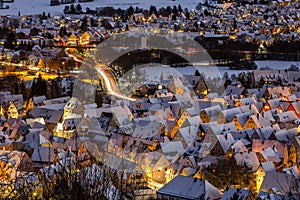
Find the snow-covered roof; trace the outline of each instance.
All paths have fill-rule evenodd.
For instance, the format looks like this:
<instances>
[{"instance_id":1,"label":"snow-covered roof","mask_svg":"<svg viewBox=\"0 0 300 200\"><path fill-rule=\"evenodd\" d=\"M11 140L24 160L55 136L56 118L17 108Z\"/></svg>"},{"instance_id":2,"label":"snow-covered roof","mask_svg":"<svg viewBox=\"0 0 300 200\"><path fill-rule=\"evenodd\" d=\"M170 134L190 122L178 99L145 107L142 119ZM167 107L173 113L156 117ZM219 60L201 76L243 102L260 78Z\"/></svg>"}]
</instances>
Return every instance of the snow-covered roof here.
<instances>
[{"instance_id":1,"label":"snow-covered roof","mask_svg":"<svg viewBox=\"0 0 300 200\"><path fill-rule=\"evenodd\" d=\"M157 191L157 194L162 195L171 196L179 198L192 199L197 199L201 198L208 199L217 199L221 197L222 193L215 187L212 184L205 180L189 177L181 176L183 175L178 175L168 183L161 188Z\"/></svg>"},{"instance_id":2,"label":"snow-covered roof","mask_svg":"<svg viewBox=\"0 0 300 200\"><path fill-rule=\"evenodd\" d=\"M273 172L267 172L260 188L260 192L268 192L272 189L274 193L276 193L284 195L288 193L288 192L295 193L297 193L296 194L300 192L298 188L294 177L293 176L293 175L281 173Z\"/></svg>"}]
</instances>

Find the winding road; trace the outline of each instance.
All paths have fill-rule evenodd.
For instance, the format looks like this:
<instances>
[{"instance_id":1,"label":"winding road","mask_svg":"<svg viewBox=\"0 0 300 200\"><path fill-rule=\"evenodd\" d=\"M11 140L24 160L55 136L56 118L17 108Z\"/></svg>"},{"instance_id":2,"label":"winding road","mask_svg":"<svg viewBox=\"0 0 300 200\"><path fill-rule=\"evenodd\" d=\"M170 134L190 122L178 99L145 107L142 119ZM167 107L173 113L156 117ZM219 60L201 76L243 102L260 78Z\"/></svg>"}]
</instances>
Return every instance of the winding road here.
<instances>
[{"instance_id":1,"label":"winding road","mask_svg":"<svg viewBox=\"0 0 300 200\"><path fill-rule=\"evenodd\" d=\"M69 52L67 47L65 50L65 51L68 56L72 58L76 61L86 65L89 66L94 67L97 73L97 74L104 82L106 90L107 93L118 98L130 100L128 101L134 101L137 99L129 97L121 93L118 88L115 77L110 73L110 69L106 66L98 63L94 57L93 59L96 64L95 66L91 66L91 64L79 59L74 55L70 53Z\"/></svg>"}]
</instances>

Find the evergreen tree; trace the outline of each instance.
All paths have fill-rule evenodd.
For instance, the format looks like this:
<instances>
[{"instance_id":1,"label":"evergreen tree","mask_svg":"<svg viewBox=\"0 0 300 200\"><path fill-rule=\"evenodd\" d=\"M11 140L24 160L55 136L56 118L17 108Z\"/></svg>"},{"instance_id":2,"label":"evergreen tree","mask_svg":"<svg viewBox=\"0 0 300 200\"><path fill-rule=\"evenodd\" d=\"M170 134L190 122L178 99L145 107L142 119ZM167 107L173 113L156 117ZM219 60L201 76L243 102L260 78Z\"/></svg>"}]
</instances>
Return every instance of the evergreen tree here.
<instances>
[{"instance_id":1,"label":"evergreen tree","mask_svg":"<svg viewBox=\"0 0 300 200\"><path fill-rule=\"evenodd\" d=\"M168 5L166 10L169 16L170 15L172 14L172 8L169 6Z\"/></svg>"},{"instance_id":2,"label":"evergreen tree","mask_svg":"<svg viewBox=\"0 0 300 200\"><path fill-rule=\"evenodd\" d=\"M86 16L82 21L80 28L82 32L84 32L88 31L88 19Z\"/></svg>"},{"instance_id":3,"label":"evergreen tree","mask_svg":"<svg viewBox=\"0 0 300 200\"><path fill-rule=\"evenodd\" d=\"M66 27L62 26L60 29L59 34L60 37L63 37L67 34Z\"/></svg>"},{"instance_id":4,"label":"evergreen tree","mask_svg":"<svg viewBox=\"0 0 300 200\"><path fill-rule=\"evenodd\" d=\"M39 96L46 95L47 89L47 83L44 79L43 81L42 77L40 73L37 79L36 77L33 81L32 88L31 96Z\"/></svg>"},{"instance_id":5,"label":"evergreen tree","mask_svg":"<svg viewBox=\"0 0 300 200\"><path fill-rule=\"evenodd\" d=\"M180 4L178 6L178 12L182 13L183 11L183 10Z\"/></svg>"},{"instance_id":6,"label":"evergreen tree","mask_svg":"<svg viewBox=\"0 0 300 200\"><path fill-rule=\"evenodd\" d=\"M131 16L134 14L134 9L131 5L127 10L127 14L129 18Z\"/></svg>"},{"instance_id":7,"label":"evergreen tree","mask_svg":"<svg viewBox=\"0 0 300 200\"><path fill-rule=\"evenodd\" d=\"M76 12L76 10L74 4L71 4L70 10L70 14L75 14Z\"/></svg>"},{"instance_id":8,"label":"evergreen tree","mask_svg":"<svg viewBox=\"0 0 300 200\"><path fill-rule=\"evenodd\" d=\"M82 8L80 4L77 4L76 9L76 13L81 13L82 12Z\"/></svg>"},{"instance_id":9,"label":"evergreen tree","mask_svg":"<svg viewBox=\"0 0 300 200\"><path fill-rule=\"evenodd\" d=\"M152 14L158 15L157 14L157 10L156 6L151 5L149 11L150 16Z\"/></svg>"},{"instance_id":10,"label":"evergreen tree","mask_svg":"<svg viewBox=\"0 0 300 200\"><path fill-rule=\"evenodd\" d=\"M6 40L4 44L4 48L10 49L14 49L15 48L16 40L17 42L16 35L16 34L12 32L11 31L8 35Z\"/></svg>"},{"instance_id":11,"label":"evergreen tree","mask_svg":"<svg viewBox=\"0 0 300 200\"><path fill-rule=\"evenodd\" d=\"M172 12L173 16L172 14L172 20L176 20L176 18L178 15L178 11L176 6L173 6Z\"/></svg>"}]
</instances>

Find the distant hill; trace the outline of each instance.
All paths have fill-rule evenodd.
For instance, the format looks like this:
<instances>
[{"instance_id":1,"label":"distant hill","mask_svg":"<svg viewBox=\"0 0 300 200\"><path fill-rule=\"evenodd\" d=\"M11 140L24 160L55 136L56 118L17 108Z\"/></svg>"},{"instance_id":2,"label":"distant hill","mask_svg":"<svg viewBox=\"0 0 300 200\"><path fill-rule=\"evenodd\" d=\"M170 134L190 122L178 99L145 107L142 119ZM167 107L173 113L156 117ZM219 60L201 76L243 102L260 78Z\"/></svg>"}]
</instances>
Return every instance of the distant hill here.
<instances>
[{"instance_id":1,"label":"distant hill","mask_svg":"<svg viewBox=\"0 0 300 200\"><path fill-rule=\"evenodd\" d=\"M180 4L183 8L194 9L198 3L206 0L94 0L94 2L80 3L84 11L87 7L92 8L110 6L117 8L121 7L121 8L125 9L130 6L144 8L148 8L152 5L155 5L157 7L164 7L176 5L176 6ZM10 7L9 9L1 10L0 15L16 15L20 12L21 15L40 14L44 11L47 15L48 11L51 15L59 15L63 14L63 10L65 5L54 6L50 6L50 0L14 0L14 3L4 3L4 6L7 5ZM78 0L75 1L78 2Z\"/></svg>"}]
</instances>

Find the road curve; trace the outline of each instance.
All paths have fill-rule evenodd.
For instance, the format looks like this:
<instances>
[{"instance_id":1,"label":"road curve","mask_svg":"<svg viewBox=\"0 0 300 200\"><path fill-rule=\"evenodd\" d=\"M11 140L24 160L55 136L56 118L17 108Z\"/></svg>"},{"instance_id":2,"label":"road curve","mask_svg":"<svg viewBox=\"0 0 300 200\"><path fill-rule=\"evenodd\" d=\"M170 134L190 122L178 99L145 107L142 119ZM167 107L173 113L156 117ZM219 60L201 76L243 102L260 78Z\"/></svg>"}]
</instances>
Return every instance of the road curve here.
<instances>
[{"instance_id":1,"label":"road curve","mask_svg":"<svg viewBox=\"0 0 300 200\"><path fill-rule=\"evenodd\" d=\"M117 97L117 98L126 99L130 101L134 101L137 99L129 97L121 93L118 88L115 78L108 74L106 71L107 69L109 72L109 68L105 66L101 65L94 59L94 60L96 64L94 67L96 71L98 76L102 78L104 81L105 87L107 91L106 92L111 95ZM71 54L67 51L68 48L66 48L66 53L69 57L71 57L76 61L86 65L91 66L90 64L77 58L75 55Z\"/></svg>"}]
</instances>

